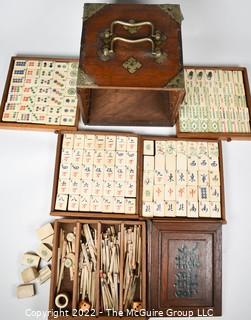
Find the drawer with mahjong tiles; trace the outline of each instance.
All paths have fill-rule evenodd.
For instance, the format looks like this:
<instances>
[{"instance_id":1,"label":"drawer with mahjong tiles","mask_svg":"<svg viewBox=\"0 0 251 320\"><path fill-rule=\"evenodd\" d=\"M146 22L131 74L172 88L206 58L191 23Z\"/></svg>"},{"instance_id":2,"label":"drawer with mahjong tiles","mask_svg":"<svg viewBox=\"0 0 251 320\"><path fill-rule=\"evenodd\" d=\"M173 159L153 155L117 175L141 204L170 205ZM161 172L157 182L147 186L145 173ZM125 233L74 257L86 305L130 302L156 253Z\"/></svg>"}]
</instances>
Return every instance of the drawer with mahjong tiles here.
<instances>
[{"instance_id":1,"label":"drawer with mahjong tiles","mask_svg":"<svg viewBox=\"0 0 251 320\"><path fill-rule=\"evenodd\" d=\"M62 132L58 134L58 141L54 181L51 214L60 216L107 217L127 218L134 219L138 218L138 204L137 197L139 185L138 178L138 136L128 133L124 133L93 131L77 131L73 133L67 132Z\"/></svg>"},{"instance_id":2,"label":"drawer with mahjong tiles","mask_svg":"<svg viewBox=\"0 0 251 320\"><path fill-rule=\"evenodd\" d=\"M140 205L140 212L143 217L154 218L162 218L185 221L191 219L198 221L205 220L210 222L217 221L225 222L224 197L223 162L222 161L222 149L221 142L174 138L170 137L157 137L143 136L141 142L143 151L142 158L142 165L140 174L141 178Z\"/></svg>"},{"instance_id":3,"label":"drawer with mahjong tiles","mask_svg":"<svg viewBox=\"0 0 251 320\"><path fill-rule=\"evenodd\" d=\"M217 139L219 138L229 140L233 139L246 140L251 139L250 120L251 104L248 77L246 68L240 67L209 67L185 67L185 81L186 95L179 112L179 118L177 124L177 137Z\"/></svg>"},{"instance_id":4,"label":"drawer with mahjong tiles","mask_svg":"<svg viewBox=\"0 0 251 320\"><path fill-rule=\"evenodd\" d=\"M9 69L0 109L0 128L5 128L39 130L53 131L58 130L77 130L79 119L79 109L76 90L78 59L68 58L30 57L17 56L11 58Z\"/></svg>"},{"instance_id":5,"label":"drawer with mahjong tiles","mask_svg":"<svg viewBox=\"0 0 251 320\"><path fill-rule=\"evenodd\" d=\"M146 227L144 222L129 220L125 222L117 220L80 219L76 220L70 219L55 220L55 234L52 257L52 272L49 307L50 315L63 314L62 319L66 318L81 319L88 316L102 319L119 314L115 319L126 315L130 312L132 320L134 312L146 308ZM54 319L52 315L49 319Z\"/></svg>"}]
</instances>

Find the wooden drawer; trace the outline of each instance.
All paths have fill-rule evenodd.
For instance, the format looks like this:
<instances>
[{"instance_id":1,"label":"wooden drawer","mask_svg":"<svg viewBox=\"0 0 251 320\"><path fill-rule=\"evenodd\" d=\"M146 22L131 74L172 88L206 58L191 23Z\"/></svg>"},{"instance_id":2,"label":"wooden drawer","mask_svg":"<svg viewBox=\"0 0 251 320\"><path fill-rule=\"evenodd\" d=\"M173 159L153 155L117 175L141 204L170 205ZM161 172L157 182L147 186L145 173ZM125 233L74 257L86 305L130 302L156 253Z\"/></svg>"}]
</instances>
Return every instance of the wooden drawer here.
<instances>
[{"instance_id":1,"label":"wooden drawer","mask_svg":"<svg viewBox=\"0 0 251 320\"><path fill-rule=\"evenodd\" d=\"M11 58L10 64L0 109L0 128L13 129L43 130L47 131L64 130L77 130L79 119L79 106L76 94L76 87L78 59L71 58L67 58L27 56L16 56Z\"/></svg>"},{"instance_id":2,"label":"wooden drawer","mask_svg":"<svg viewBox=\"0 0 251 320\"><path fill-rule=\"evenodd\" d=\"M138 136L133 134L120 132L90 131L78 131L74 132L64 132L58 133L58 138L51 211L51 215L62 216L98 218L138 219L138 204L139 182L138 175L139 171L138 164L139 153L138 140ZM80 155L69 160L68 150L71 154L76 151L80 151ZM78 139L83 139L85 145L77 146L76 144ZM74 140L70 146L67 142L67 137ZM63 205L61 206L57 199L62 199ZM95 146L99 141L104 146ZM76 176L71 170L76 167ZM62 170L63 166L68 168L68 170ZM74 201L78 203L74 205ZM73 186L74 190L69 185ZM83 152L85 156L83 159Z\"/></svg>"},{"instance_id":3,"label":"wooden drawer","mask_svg":"<svg viewBox=\"0 0 251 320\"><path fill-rule=\"evenodd\" d=\"M192 223L188 222L184 223L173 223L161 221L153 221L148 223L148 299L149 303L148 308L163 311L166 316L171 317L179 316L183 317L200 316L221 316L222 311L221 307L222 301L221 293L222 289L222 259L221 224Z\"/></svg>"},{"instance_id":4,"label":"wooden drawer","mask_svg":"<svg viewBox=\"0 0 251 320\"><path fill-rule=\"evenodd\" d=\"M184 96L184 80L182 54L181 27L182 14L178 5L152 5L130 4L85 4L84 10L83 27L80 54L80 61L78 83L78 94L84 123L94 125L150 125L173 126L176 121L179 106Z\"/></svg>"},{"instance_id":5,"label":"wooden drawer","mask_svg":"<svg viewBox=\"0 0 251 320\"><path fill-rule=\"evenodd\" d=\"M251 112L251 102L249 85L247 72L246 68L241 67L207 66L185 66L185 73L186 97L181 106L179 113L179 118L176 125L178 137L214 139L224 139L229 141L233 139L238 140L250 140L251 136L250 122Z\"/></svg>"},{"instance_id":6,"label":"wooden drawer","mask_svg":"<svg viewBox=\"0 0 251 320\"><path fill-rule=\"evenodd\" d=\"M70 317L95 316L106 319L108 314L104 308L103 287L107 290L108 276L114 288L109 289L115 304L114 310L121 313L117 318L121 317L125 309L133 307L133 302L140 303L142 309L146 309L146 239L145 222L129 221L124 222L116 220L65 220L55 220L55 230L53 250L52 271L49 310L56 312L61 310L55 301L58 294L66 294L68 301L67 305L61 309L63 314ZM135 285L134 289L129 285L127 291L127 286L128 282L126 276L131 269L132 265L134 274L132 280ZM90 284L85 285L86 276L82 274L89 275L86 265L87 261L93 278ZM79 310L79 304L81 300L85 300L89 304L90 310ZM132 255L129 256L129 243L132 243L130 234L133 234L133 239L137 239L134 252L134 247L132 247ZM61 261L67 266L66 259L71 259L73 264L71 268L63 267ZM66 258L64 252L62 239L66 239L67 247L67 253ZM108 245L110 245L109 250L115 249L114 257L118 257L119 253L119 258L112 260L112 254L108 253ZM108 232L112 232L112 242L109 242L110 237ZM130 299L127 299L127 292L131 292ZM92 244L89 236L90 232L94 243ZM127 265L128 257L133 259ZM67 239L73 239L70 245ZM59 304L63 304L63 300L59 300ZM129 318L133 318L132 314L128 314ZM116 266L111 261L117 261ZM114 231L110 230L114 227ZM93 252L91 256L89 252Z\"/></svg>"},{"instance_id":7,"label":"wooden drawer","mask_svg":"<svg viewBox=\"0 0 251 320\"><path fill-rule=\"evenodd\" d=\"M140 136L140 186L139 205L141 217L147 219L165 219L169 221L173 221L187 222L192 220L194 222L217 222L226 223L225 210L223 169L222 146L221 142L213 140L185 139L173 137L145 136Z\"/></svg>"}]
</instances>

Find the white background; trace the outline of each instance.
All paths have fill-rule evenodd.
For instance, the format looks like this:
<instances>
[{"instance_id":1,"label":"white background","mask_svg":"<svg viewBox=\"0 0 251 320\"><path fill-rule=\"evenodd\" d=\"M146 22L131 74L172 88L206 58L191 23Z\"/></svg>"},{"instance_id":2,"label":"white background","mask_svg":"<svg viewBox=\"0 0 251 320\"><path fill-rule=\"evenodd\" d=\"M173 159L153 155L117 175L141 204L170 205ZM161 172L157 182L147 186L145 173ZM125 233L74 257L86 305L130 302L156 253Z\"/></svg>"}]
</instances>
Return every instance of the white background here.
<instances>
[{"instance_id":1,"label":"white background","mask_svg":"<svg viewBox=\"0 0 251 320\"><path fill-rule=\"evenodd\" d=\"M34 232L39 226L52 219L49 216L56 144L56 135L52 133L43 133L19 131L2 131L0 133L0 210L1 218L0 241L0 301L1 319L8 320L36 319L25 315L25 309L40 310L47 310L48 302L49 283L38 288L38 294L34 298L22 300L15 299L15 288L20 282L20 258L23 252L36 249L38 241ZM223 144L224 156L224 164L227 224L223 229L223 320L250 320L251 296L250 292L251 284L251 243L250 239L251 233L250 187L251 181L251 142L227 142ZM78 56L82 23L82 13L83 1L75 0L0 0L0 94L2 93L6 77L10 56L18 54L43 54L63 56ZM172 3L180 3L185 19L183 25L183 47L185 64L225 64L246 66L251 74L251 33L250 22L251 2L247 0L186 0ZM122 130L132 130L138 133L157 134L167 135L174 132L174 128L122 128ZM144 1L149 4L154 1Z\"/></svg>"}]
</instances>

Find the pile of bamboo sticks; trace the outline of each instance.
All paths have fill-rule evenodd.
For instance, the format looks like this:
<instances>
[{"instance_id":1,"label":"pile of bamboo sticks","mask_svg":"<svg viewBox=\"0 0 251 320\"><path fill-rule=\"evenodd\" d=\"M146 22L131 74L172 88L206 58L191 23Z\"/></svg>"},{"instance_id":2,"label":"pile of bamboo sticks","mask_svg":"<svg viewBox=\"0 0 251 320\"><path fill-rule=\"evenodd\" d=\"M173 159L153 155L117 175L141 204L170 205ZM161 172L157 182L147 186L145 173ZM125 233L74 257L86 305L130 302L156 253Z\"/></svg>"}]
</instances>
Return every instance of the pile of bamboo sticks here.
<instances>
[{"instance_id":1,"label":"pile of bamboo sticks","mask_svg":"<svg viewBox=\"0 0 251 320\"><path fill-rule=\"evenodd\" d=\"M120 252L120 236L121 232L116 230L114 226L110 226L102 233L101 244L101 262L100 279L100 283L102 302L103 309L104 311L108 309L119 310L119 286Z\"/></svg>"},{"instance_id":2,"label":"pile of bamboo sticks","mask_svg":"<svg viewBox=\"0 0 251 320\"><path fill-rule=\"evenodd\" d=\"M88 302L89 307L96 308L96 285L97 277L96 279L97 272L96 274L97 268L97 230L93 228L88 224L84 224L81 233L80 247L79 268L79 292L81 297L80 306L82 301Z\"/></svg>"},{"instance_id":3,"label":"pile of bamboo sticks","mask_svg":"<svg viewBox=\"0 0 251 320\"><path fill-rule=\"evenodd\" d=\"M141 260L142 246L142 233L141 226L136 225L133 227L128 227L124 229L124 261L123 284L123 308L124 310L132 308L133 302L135 298L137 292L137 297L140 302L142 299L141 277L142 277L141 271L142 264Z\"/></svg>"},{"instance_id":4,"label":"pile of bamboo sticks","mask_svg":"<svg viewBox=\"0 0 251 320\"><path fill-rule=\"evenodd\" d=\"M75 264L75 260L76 240L76 228L74 228L73 232L70 232L66 234L64 230L60 228L60 234L58 251L57 268L57 293L59 293L61 289L62 282L66 274L65 270L69 270L69 277L72 282L74 277Z\"/></svg>"}]
</instances>

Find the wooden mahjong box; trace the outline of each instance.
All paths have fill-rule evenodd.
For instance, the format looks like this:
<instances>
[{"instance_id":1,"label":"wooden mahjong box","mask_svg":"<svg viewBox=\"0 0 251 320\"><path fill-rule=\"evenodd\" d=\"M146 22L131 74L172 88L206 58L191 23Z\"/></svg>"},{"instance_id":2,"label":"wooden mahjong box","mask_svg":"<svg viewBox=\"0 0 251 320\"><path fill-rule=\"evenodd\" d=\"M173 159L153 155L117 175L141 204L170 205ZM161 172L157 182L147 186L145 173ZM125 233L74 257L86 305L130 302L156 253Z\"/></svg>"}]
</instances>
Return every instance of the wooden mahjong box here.
<instances>
[{"instance_id":1,"label":"wooden mahjong box","mask_svg":"<svg viewBox=\"0 0 251 320\"><path fill-rule=\"evenodd\" d=\"M79 71L77 89L83 121L87 124L94 125L146 125L173 126L176 121L180 104L184 96L184 79L182 53L181 26L182 16L179 5L111 4L85 4L84 9L82 38L81 42Z\"/></svg>"}]
</instances>

